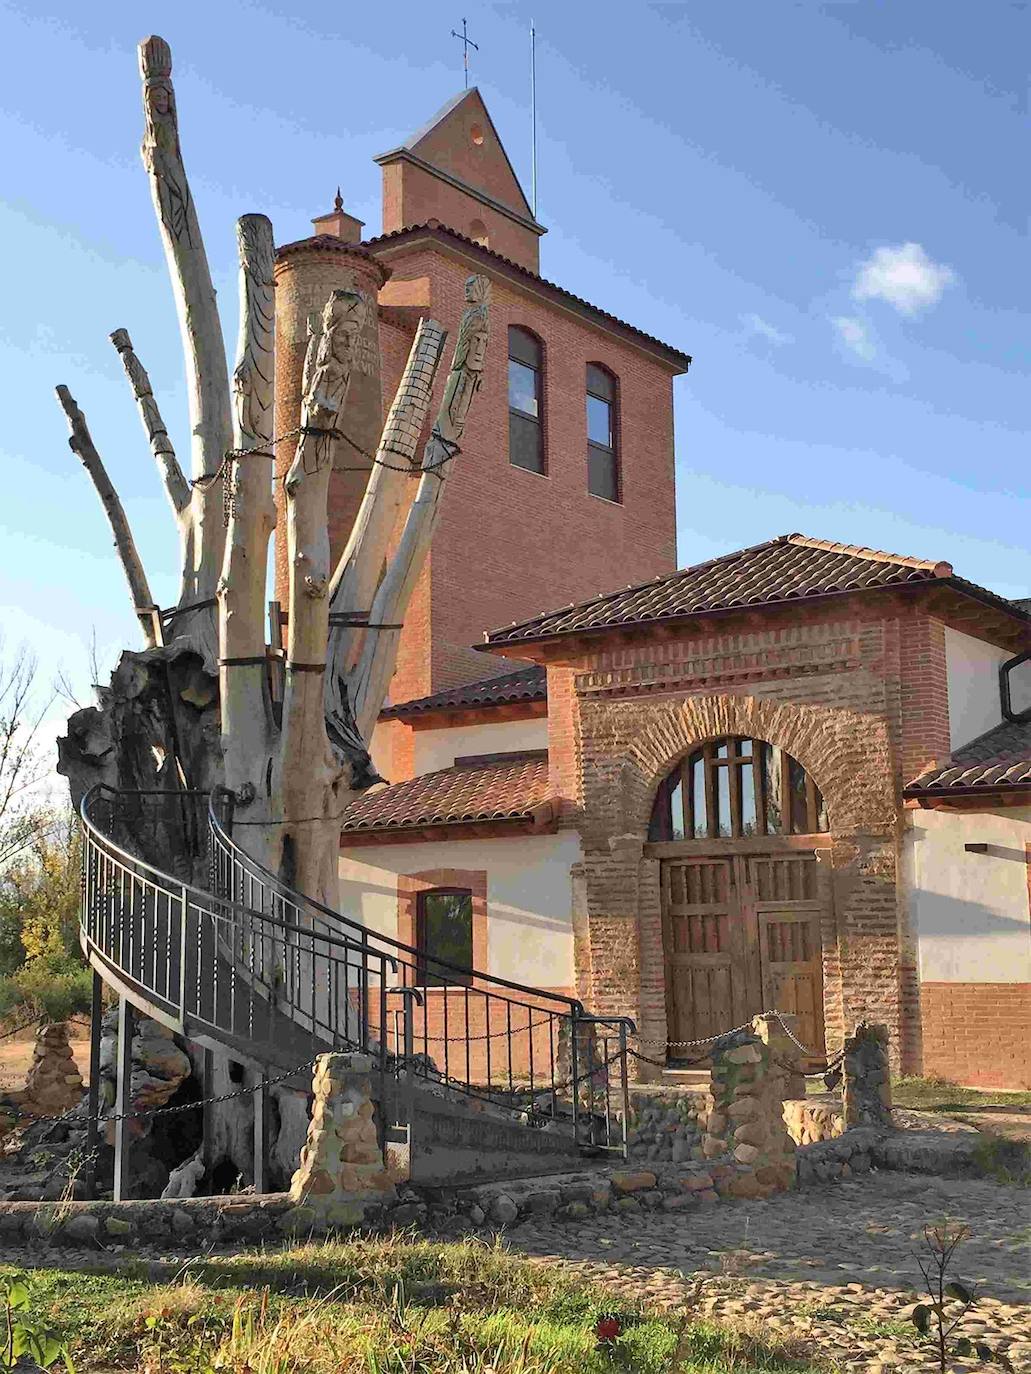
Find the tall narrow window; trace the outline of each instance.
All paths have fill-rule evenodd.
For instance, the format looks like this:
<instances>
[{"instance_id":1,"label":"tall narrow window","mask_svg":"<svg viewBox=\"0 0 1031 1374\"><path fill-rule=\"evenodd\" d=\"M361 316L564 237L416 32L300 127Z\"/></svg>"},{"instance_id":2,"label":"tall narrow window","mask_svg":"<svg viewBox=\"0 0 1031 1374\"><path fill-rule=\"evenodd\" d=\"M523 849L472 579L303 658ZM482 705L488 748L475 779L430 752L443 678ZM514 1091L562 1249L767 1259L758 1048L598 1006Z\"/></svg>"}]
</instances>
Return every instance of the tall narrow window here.
<instances>
[{"instance_id":1,"label":"tall narrow window","mask_svg":"<svg viewBox=\"0 0 1031 1374\"><path fill-rule=\"evenodd\" d=\"M508 390L509 402L509 455L511 464L540 473L545 471L542 418L542 351L540 341L527 331L514 326L509 328Z\"/></svg>"},{"instance_id":2,"label":"tall narrow window","mask_svg":"<svg viewBox=\"0 0 1031 1374\"><path fill-rule=\"evenodd\" d=\"M462 972L468 972L470 982L473 962L472 897L470 889L438 888L421 892L418 896L416 942L419 954L417 976L421 985L431 987L461 981Z\"/></svg>"},{"instance_id":3,"label":"tall narrow window","mask_svg":"<svg viewBox=\"0 0 1031 1374\"><path fill-rule=\"evenodd\" d=\"M616 423L616 379L603 368L594 364L587 364L586 403L588 450L588 489L590 493L615 502L620 500Z\"/></svg>"}]
</instances>

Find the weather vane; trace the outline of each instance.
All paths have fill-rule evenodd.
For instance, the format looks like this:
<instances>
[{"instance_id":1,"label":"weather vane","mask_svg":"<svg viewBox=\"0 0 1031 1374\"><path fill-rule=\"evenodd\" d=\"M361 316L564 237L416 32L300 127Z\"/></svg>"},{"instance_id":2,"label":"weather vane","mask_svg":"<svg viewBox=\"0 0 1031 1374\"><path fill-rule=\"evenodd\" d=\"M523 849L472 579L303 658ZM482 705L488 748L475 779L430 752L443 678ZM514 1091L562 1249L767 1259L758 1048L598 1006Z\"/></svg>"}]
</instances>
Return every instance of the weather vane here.
<instances>
[{"instance_id":1,"label":"weather vane","mask_svg":"<svg viewBox=\"0 0 1031 1374\"><path fill-rule=\"evenodd\" d=\"M469 73L468 64L468 50L471 47L479 51L478 44L467 38L467 22L463 16L462 23L462 32L460 33L453 29L450 35L461 40L463 44L463 57L464 79L465 88L468 89L468 77Z\"/></svg>"}]
</instances>

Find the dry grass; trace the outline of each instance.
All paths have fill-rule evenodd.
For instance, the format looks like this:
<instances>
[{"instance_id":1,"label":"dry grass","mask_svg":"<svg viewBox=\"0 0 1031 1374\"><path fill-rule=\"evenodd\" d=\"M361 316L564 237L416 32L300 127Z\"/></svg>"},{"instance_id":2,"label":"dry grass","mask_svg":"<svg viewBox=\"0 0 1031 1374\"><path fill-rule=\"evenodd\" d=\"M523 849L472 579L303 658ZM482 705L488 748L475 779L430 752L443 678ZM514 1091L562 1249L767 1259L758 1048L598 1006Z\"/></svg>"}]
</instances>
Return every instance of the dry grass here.
<instances>
[{"instance_id":1,"label":"dry grass","mask_svg":"<svg viewBox=\"0 0 1031 1374\"><path fill-rule=\"evenodd\" d=\"M32 1308L64 1338L80 1374L135 1370L151 1374L209 1374L216 1370L249 1370L253 1374L620 1374L774 1374L815 1369L793 1347L753 1333L737 1333L679 1314L659 1312L478 1240L442 1244L399 1236L303 1246L190 1264L178 1283L157 1285L130 1271L117 1274L36 1273L30 1280ZM611 1348L599 1349L595 1328L599 1318L617 1307L623 1331Z\"/></svg>"}]
</instances>

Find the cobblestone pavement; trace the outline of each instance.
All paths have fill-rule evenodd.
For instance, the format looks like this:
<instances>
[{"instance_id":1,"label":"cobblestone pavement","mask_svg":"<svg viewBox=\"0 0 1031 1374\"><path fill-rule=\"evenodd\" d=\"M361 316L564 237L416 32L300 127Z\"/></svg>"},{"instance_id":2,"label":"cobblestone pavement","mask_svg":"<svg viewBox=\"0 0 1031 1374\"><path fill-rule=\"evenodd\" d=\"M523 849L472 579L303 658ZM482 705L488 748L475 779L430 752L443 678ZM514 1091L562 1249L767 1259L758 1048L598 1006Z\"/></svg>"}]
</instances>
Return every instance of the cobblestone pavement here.
<instances>
[{"instance_id":1,"label":"cobblestone pavement","mask_svg":"<svg viewBox=\"0 0 1031 1374\"><path fill-rule=\"evenodd\" d=\"M973 1234L960 1250L955 1276L976 1284L980 1299L963 1330L1007 1352L1015 1369L1031 1371L1031 1193L983 1180L955 1180L881 1173L868 1179L841 1182L780 1195L759 1203L720 1204L673 1214L658 1212L630 1217L607 1214L573 1226L543 1218L525 1222L508 1233L514 1250L559 1262L626 1295L638 1295L679 1309L685 1302L699 1314L800 1339L811 1350L847 1370L918 1370L927 1367L904 1314L920 1296L915 1254L924 1225L948 1217L965 1223Z\"/></svg>"}]
</instances>

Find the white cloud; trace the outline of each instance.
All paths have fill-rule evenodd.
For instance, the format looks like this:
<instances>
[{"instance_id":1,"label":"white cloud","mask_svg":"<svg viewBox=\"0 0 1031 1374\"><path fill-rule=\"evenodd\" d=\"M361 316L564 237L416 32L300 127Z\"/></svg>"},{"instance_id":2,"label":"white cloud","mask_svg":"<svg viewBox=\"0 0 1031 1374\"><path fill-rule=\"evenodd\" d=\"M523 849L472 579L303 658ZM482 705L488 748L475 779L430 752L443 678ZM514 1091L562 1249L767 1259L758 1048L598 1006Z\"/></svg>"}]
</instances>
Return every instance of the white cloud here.
<instances>
[{"instance_id":1,"label":"white cloud","mask_svg":"<svg viewBox=\"0 0 1031 1374\"><path fill-rule=\"evenodd\" d=\"M748 313L742 317L742 322L749 334L757 334L774 344L780 346L793 341L791 336L779 330L756 313Z\"/></svg>"},{"instance_id":2,"label":"white cloud","mask_svg":"<svg viewBox=\"0 0 1031 1374\"><path fill-rule=\"evenodd\" d=\"M920 244L910 242L896 246L884 246L877 248L869 259L860 265L852 293L856 300L882 299L904 315L912 315L937 303L947 286L956 279L950 267L932 262Z\"/></svg>"},{"instance_id":3,"label":"white cloud","mask_svg":"<svg viewBox=\"0 0 1031 1374\"><path fill-rule=\"evenodd\" d=\"M865 362L871 362L876 354L876 348L865 323L857 317L840 316L830 319L840 340L851 352Z\"/></svg>"}]
</instances>

